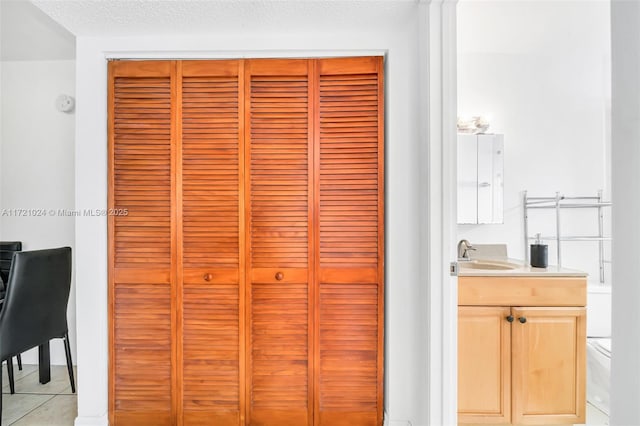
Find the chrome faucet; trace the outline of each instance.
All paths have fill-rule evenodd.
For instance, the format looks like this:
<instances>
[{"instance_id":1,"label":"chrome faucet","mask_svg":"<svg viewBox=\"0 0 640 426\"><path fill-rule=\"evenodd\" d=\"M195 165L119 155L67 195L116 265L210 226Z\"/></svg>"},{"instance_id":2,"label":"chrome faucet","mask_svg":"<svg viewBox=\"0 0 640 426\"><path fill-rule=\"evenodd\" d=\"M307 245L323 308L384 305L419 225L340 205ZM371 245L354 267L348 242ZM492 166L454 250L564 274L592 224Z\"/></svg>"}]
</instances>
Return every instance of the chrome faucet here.
<instances>
[{"instance_id":1,"label":"chrome faucet","mask_svg":"<svg viewBox=\"0 0 640 426\"><path fill-rule=\"evenodd\" d=\"M468 252L472 250L476 250L469 242L469 241L465 239L461 239L463 240L460 240L457 246L458 258L458 260L470 260L469 254Z\"/></svg>"}]
</instances>

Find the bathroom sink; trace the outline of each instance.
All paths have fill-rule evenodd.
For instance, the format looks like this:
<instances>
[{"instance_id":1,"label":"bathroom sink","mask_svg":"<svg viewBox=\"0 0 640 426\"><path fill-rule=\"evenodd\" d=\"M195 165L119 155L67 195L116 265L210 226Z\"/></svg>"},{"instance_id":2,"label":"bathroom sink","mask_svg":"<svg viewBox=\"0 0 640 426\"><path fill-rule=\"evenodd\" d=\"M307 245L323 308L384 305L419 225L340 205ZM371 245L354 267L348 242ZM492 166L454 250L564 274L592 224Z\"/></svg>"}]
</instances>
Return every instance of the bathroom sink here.
<instances>
[{"instance_id":1,"label":"bathroom sink","mask_svg":"<svg viewBox=\"0 0 640 426\"><path fill-rule=\"evenodd\" d=\"M463 261L459 262L460 268L467 269L490 270L512 270L521 267L521 266L517 264L504 261L490 260L474 260L470 261Z\"/></svg>"}]
</instances>

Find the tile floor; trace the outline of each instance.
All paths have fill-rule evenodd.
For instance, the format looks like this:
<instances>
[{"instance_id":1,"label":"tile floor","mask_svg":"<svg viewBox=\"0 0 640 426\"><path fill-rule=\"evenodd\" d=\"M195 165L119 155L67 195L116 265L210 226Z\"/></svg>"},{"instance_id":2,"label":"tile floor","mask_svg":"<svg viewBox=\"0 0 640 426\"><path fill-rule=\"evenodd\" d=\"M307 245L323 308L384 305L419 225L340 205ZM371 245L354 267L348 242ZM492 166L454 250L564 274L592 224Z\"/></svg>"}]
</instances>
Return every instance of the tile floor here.
<instances>
[{"instance_id":1,"label":"tile floor","mask_svg":"<svg viewBox=\"0 0 640 426\"><path fill-rule=\"evenodd\" d=\"M3 405L1 426L72 426L77 415L77 396L72 393L66 366L51 366L51 381L45 385L40 384L38 378L38 370L36 365L24 365L21 372L14 365L15 383L15 394L10 395L5 363L2 369L2 378L3 386L2 391Z\"/></svg>"},{"instance_id":2,"label":"tile floor","mask_svg":"<svg viewBox=\"0 0 640 426\"><path fill-rule=\"evenodd\" d=\"M3 387L2 391L3 403L2 421L0 425L7 426L73 426L77 411L77 396L71 392L66 366L52 366L51 373L51 382L45 385L39 385L37 365L25 365L22 371L17 370L15 365L16 394L10 395L5 366L3 364ZM592 405L587 404L587 425L609 425L608 416Z\"/></svg>"}]
</instances>

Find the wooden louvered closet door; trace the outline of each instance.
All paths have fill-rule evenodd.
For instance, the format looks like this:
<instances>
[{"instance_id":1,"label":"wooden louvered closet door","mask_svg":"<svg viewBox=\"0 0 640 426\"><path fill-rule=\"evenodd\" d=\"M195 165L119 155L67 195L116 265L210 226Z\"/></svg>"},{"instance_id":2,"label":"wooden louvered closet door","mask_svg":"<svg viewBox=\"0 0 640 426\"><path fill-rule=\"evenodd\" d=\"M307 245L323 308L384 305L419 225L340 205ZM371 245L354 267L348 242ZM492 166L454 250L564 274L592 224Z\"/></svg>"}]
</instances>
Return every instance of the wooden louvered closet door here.
<instances>
[{"instance_id":1,"label":"wooden louvered closet door","mask_svg":"<svg viewBox=\"0 0 640 426\"><path fill-rule=\"evenodd\" d=\"M115 425L292 425L365 426L382 424L383 310L383 120L382 57L332 59L270 59L191 61L116 61L109 63L109 207L115 214L127 208L128 215L109 215L110 422Z\"/></svg>"},{"instance_id":2,"label":"wooden louvered closet door","mask_svg":"<svg viewBox=\"0 0 640 426\"><path fill-rule=\"evenodd\" d=\"M178 61L181 112L180 171L179 217L181 230L178 234L182 275L179 279L182 299L178 302L182 320L179 360L184 424L238 425L240 421L241 379L240 375L242 294L241 268L244 264L244 258L241 254L241 232L243 225L241 210L243 145L240 130L243 95L239 78L239 61Z\"/></svg>"},{"instance_id":3,"label":"wooden louvered closet door","mask_svg":"<svg viewBox=\"0 0 640 426\"><path fill-rule=\"evenodd\" d=\"M316 362L318 394L315 400L319 424L328 426L351 425L376 425L382 422L383 316L384 310L383 217L383 114L382 57L319 60L317 77L319 93L316 151L316 204L318 208L318 252L316 296L318 300Z\"/></svg>"},{"instance_id":4,"label":"wooden louvered closet door","mask_svg":"<svg viewBox=\"0 0 640 426\"><path fill-rule=\"evenodd\" d=\"M172 425L175 408L174 364L175 350L175 259L172 255L175 251L176 238L174 224L175 171L172 160L174 148L175 122L172 118L175 101L172 87L175 71L174 63L150 61L141 63L125 62L111 62L109 69L110 77L109 92L109 208L113 210L108 217L109 244L110 351L111 382L110 387L111 424L137 424Z\"/></svg>"},{"instance_id":5,"label":"wooden louvered closet door","mask_svg":"<svg viewBox=\"0 0 640 426\"><path fill-rule=\"evenodd\" d=\"M249 424L268 425L307 425L312 419L312 405L309 390L312 364L309 359L311 300L309 269L310 259L309 241L310 229L310 155L311 137L309 111L309 75L310 62L306 60L250 60L245 66L246 98L247 183L245 198L248 209L249 231L246 236L248 251L247 275L250 287L247 296L248 313L247 346Z\"/></svg>"}]
</instances>

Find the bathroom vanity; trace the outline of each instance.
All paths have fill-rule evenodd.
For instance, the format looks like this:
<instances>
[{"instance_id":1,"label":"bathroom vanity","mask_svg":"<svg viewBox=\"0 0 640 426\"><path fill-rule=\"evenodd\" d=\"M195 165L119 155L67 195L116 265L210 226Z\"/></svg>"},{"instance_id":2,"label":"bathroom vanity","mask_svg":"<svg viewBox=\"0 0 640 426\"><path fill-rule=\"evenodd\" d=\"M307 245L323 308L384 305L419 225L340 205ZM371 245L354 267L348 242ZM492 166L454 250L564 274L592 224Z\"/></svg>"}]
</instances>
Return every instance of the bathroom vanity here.
<instances>
[{"instance_id":1,"label":"bathroom vanity","mask_svg":"<svg viewBox=\"0 0 640 426\"><path fill-rule=\"evenodd\" d=\"M585 423L586 353L586 274L578 271L551 267L543 269L529 267L517 262L479 262L460 262L458 285L458 421L462 424L576 424Z\"/></svg>"}]
</instances>

